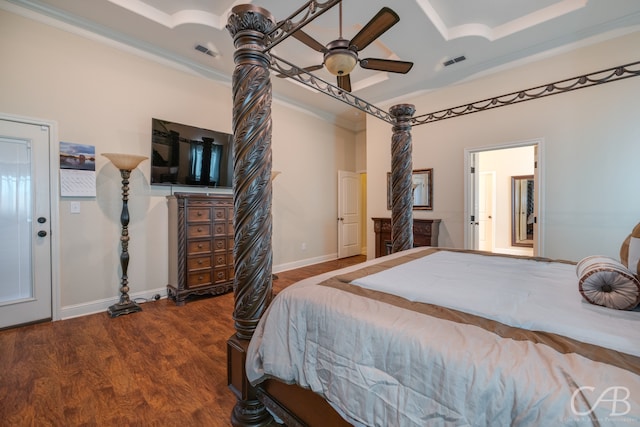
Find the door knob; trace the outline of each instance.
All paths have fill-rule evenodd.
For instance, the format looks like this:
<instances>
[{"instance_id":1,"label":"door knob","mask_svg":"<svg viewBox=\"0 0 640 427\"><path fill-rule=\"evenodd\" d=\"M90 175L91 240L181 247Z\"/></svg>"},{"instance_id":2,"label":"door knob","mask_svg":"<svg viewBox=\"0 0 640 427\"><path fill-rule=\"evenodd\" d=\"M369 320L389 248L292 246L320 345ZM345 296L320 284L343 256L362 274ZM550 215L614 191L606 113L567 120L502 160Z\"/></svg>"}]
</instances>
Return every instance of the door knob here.
<instances>
[{"instance_id":1,"label":"door knob","mask_svg":"<svg viewBox=\"0 0 640 427\"><path fill-rule=\"evenodd\" d=\"M341 217L338 218L339 221L343 221L345 219Z\"/></svg>"},{"instance_id":2,"label":"door knob","mask_svg":"<svg viewBox=\"0 0 640 427\"><path fill-rule=\"evenodd\" d=\"M37 222L41 224L45 223L47 219L44 217L39 217L37 220Z\"/></svg>"},{"instance_id":3,"label":"door knob","mask_svg":"<svg viewBox=\"0 0 640 427\"><path fill-rule=\"evenodd\" d=\"M38 231L37 235L40 237L45 237L47 234L47 232L43 230L39 230L41 231Z\"/></svg>"}]
</instances>

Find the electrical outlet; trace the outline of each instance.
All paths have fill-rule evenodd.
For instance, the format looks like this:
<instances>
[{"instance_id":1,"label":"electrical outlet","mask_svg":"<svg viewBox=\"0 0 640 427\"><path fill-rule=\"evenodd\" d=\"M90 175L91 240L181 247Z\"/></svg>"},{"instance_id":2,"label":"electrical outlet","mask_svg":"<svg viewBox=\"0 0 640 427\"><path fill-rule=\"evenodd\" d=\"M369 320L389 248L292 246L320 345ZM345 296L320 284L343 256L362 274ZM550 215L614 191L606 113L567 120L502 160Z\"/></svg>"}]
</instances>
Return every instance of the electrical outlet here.
<instances>
[{"instance_id":1,"label":"electrical outlet","mask_svg":"<svg viewBox=\"0 0 640 427\"><path fill-rule=\"evenodd\" d=\"M307 246L306 242L302 242L304 243L301 243L301 250L304 250L302 251L306 250Z\"/></svg>"},{"instance_id":2,"label":"electrical outlet","mask_svg":"<svg viewBox=\"0 0 640 427\"><path fill-rule=\"evenodd\" d=\"M80 202L74 201L76 202L70 202L70 213L73 214L79 214L81 210L81 207Z\"/></svg>"}]
</instances>

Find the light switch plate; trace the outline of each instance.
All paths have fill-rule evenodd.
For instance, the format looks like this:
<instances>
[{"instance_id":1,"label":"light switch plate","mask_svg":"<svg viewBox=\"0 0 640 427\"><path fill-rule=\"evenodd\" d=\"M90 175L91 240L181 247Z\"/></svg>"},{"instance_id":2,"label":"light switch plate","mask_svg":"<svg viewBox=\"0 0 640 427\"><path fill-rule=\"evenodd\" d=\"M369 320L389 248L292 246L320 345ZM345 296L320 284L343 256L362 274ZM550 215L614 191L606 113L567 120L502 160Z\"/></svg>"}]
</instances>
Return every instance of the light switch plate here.
<instances>
[{"instance_id":1,"label":"light switch plate","mask_svg":"<svg viewBox=\"0 0 640 427\"><path fill-rule=\"evenodd\" d=\"M70 213L73 214L79 214L81 209L80 204L80 202L70 202Z\"/></svg>"}]
</instances>

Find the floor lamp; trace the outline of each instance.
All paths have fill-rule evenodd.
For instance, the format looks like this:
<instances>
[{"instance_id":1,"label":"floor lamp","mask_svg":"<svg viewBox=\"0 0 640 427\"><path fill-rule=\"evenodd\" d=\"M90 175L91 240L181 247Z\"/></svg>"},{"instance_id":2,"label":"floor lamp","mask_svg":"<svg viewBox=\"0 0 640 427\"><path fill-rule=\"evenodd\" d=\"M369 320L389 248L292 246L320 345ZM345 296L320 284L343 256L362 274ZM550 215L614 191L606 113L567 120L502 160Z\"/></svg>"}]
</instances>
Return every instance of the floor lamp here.
<instances>
[{"instance_id":1,"label":"floor lamp","mask_svg":"<svg viewBox=\"0 0 640 427\"><path fill-rule=\"evenodd\" d=\"M120 263L122 270L120 289L120 297L119 302L109 307L107 311L111 318L142 311L141 307L136 303L130 300L127 271L129 262L128 244L129 240L128 228L129 218L128 204L129 178L132 170L136 168L142 161L148 159L148 157L128 154L110 153L103 153L102 155L108 158L120 171L122 179L122 209L120 219L122 228L120 237L121 245Z\"/></svg>"}]
</instances>

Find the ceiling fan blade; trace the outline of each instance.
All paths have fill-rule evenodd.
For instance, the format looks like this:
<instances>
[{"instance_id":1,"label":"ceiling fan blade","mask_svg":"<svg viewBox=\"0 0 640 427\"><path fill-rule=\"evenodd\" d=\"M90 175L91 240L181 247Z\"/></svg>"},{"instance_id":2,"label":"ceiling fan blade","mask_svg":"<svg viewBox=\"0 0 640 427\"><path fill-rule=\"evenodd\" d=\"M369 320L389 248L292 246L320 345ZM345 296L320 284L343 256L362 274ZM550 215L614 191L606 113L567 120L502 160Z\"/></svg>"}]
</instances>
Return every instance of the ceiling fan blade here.
<instances>
[{"instance_id":1,"label":"ceiling fan blade","mask_svg":"<svg viewBox=\"0 0 640 427\"><path fill-rule=\"evenodd\" d=\"M351 92L351 85L349 73L345 75L343 75L337 76L337 83L338 87L348 92Z\"/></svg>"},{"instance_id":2,"label":"ceiling fan blade","mask_svg":"<svg viewBox=\"0 0 640 427\"><path fill-rule=\"evenodd\" d=\"M362 68L383 71L405 74L411 70L413 63L411 62L392 60L373 58L366 58L359 61Z\"/></svg>"},{"instance_id":3,"label":"ceiling fan blade","mask_svg":"<svg viewBox=\"0 0 640 427\"><path fill-rule=\"evenodd\" d=\"M309 72L315 71L323 68L325 66L321 65L313 65L315 66L311 66L302 68L302 70ZM280 73L276 75L276 77L283 78L290 77L289 75ZM301 74L301 72L293 72L290 74L296 75Z\"/></svg>"},{"instance_id":4,"label":"ceiling fan blade","mask_svg":"<svg viewBox=\"0 0 640 427\"><path fill-rule=\"evenodd\" d=\"M401 19L394 11L387 7L383 7L356 35L350 42L350 48L353 48L357 51L361 51L377 38L397 23Z\"/></svg>"},{"instance_id":5,"label":"ceiling fan blade","mask_svg":"<svg viewBox=\"0 0 640 427\"><path fill-rule=\"evenodd\" d=\"M292 36L308 46L309 47L319 52L324 53L327 51L326 47L317 41L306 33L301 30L297 30L290 35Z\"/></svg>"}]
</instances>

